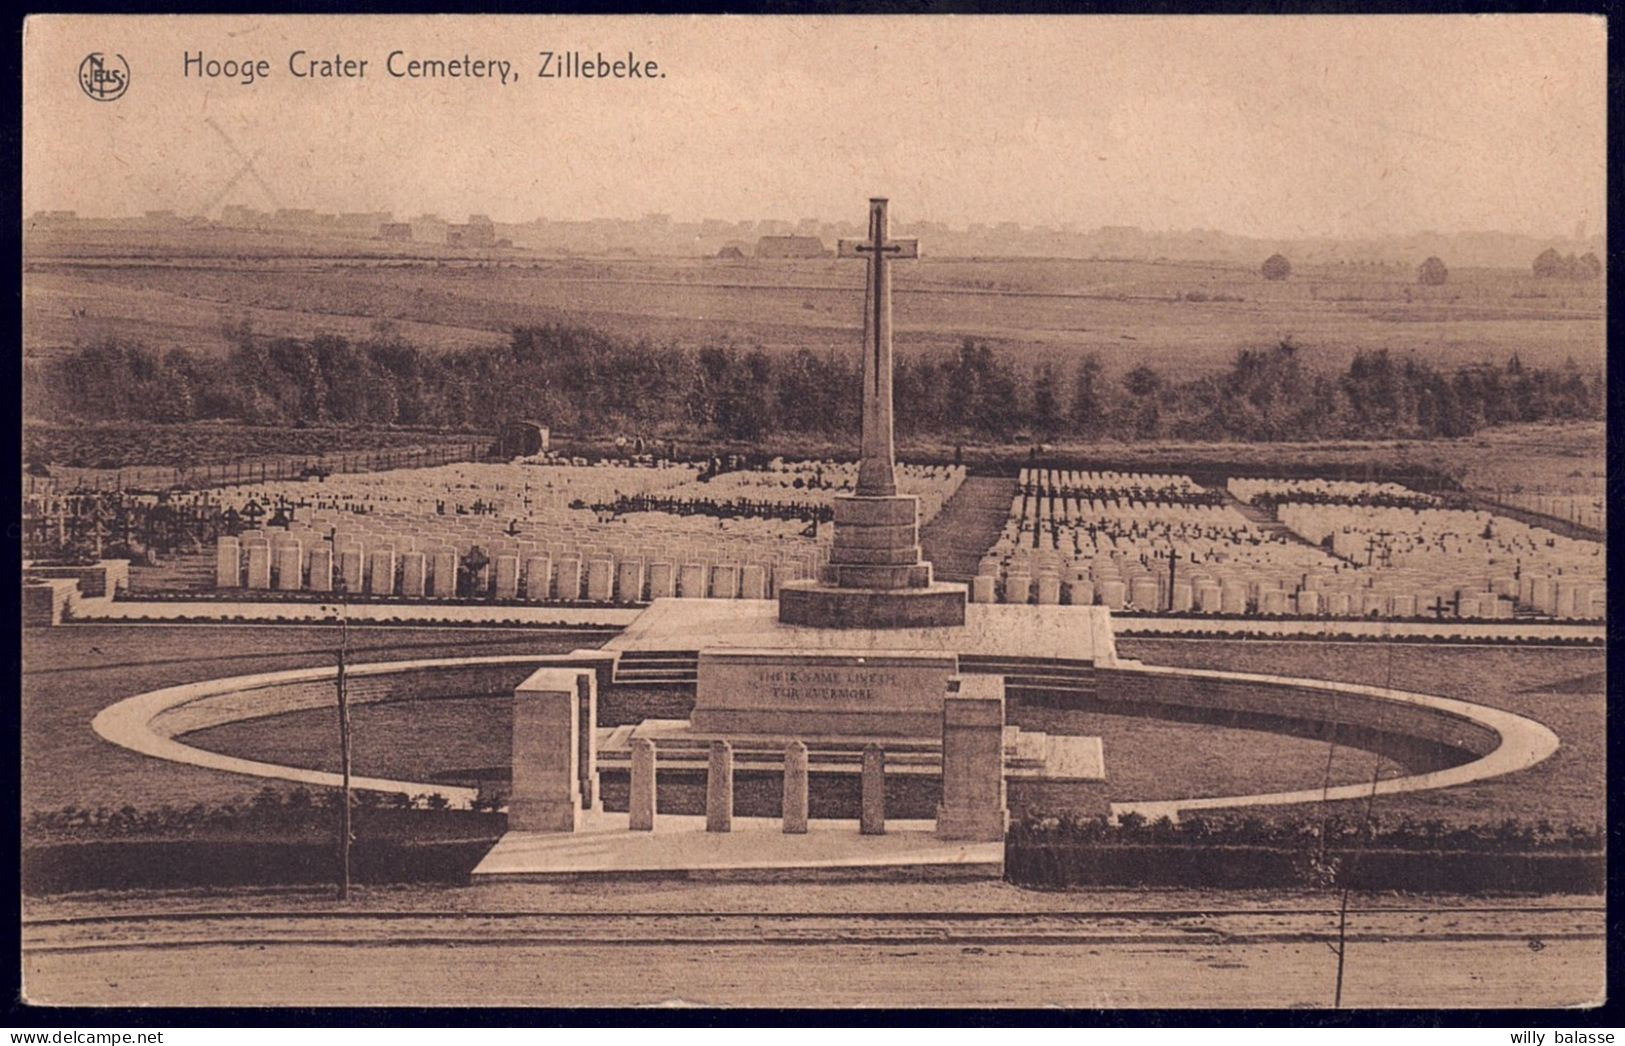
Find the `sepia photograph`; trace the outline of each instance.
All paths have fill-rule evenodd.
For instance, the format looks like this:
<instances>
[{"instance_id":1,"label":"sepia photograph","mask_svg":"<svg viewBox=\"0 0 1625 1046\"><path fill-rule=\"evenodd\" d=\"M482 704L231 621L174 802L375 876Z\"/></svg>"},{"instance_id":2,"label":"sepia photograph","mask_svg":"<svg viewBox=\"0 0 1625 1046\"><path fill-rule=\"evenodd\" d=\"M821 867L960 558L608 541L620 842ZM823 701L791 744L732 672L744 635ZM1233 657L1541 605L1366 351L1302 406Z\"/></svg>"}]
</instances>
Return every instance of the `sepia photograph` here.
<instances>
[{"instance_id":1,"label":"sepia photograph","mask_svg":"<svg viewBox=\"0 0 1625 1046\"><path fill-rule=\"evenodd\" d=\"M1549 15L34 15L21 22L20 974L11 1020L35 1024L106 1008L263 1008L264 1020L356 1007L612 1010L1128 1011L1431 1012L1446 1026L1484 1010L1566 1010L1541 1036L1595 1024L1607 987L1607 18Z\"/></svg>"}]
</instances>

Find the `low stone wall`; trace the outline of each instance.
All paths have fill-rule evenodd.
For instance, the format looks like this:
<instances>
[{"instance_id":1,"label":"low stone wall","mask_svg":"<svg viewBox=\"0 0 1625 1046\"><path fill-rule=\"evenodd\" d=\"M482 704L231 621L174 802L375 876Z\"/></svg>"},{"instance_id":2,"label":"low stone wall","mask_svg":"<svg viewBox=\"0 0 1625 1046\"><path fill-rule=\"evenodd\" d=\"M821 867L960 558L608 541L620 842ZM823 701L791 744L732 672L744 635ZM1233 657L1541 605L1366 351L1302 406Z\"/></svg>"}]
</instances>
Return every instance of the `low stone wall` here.
<instances>
[{"instance_id":1,"label":"low stone wall","mask_svg":"<svg viewBox=\"0 0 1625 1046\"><path fill-rule=\"evenodd\" d=\"M194 747L176 739L180 735L220 724L313 708L332 708L335 702L335 667L282 671L188 683L139 694L103 709L92 721L92 729L105 740L141 754L210 769L319 787L334 787L341 783L338 774L239 758ZM347 695L357 703L508 694L537 668L549 665L571 665L608 675L610 659L596 651L582 651L578 659L567 655L516 656L510 655L399 662L366 663L352 666L347 676ZM470 804L478 796L475 788L359 776L352 781L355 788L375 791L443 794L455 807Z\"/></svg>"},{"instance_id":2,"label":"low stone wall","mask_svg":"<svg viewBox=\"0 0 1625 1046\"><path fill-rule=\"evenodd\" d=\"M1414 772L1375 783L1251 795L1112 803L1112 816L1134 813L1147 817L1177 819L1182 811L1283 805L1442 788L1487 779L1531 767L1554 753L1560 742L1554 733L1536 721L1503 710L1442 697L1373 686L1257 674L1153 666L1125 660L1110 668L1096 670L1097 696L1085 700L1098 711L1182 715L1203 722L1227 722L1337 738L1347 744L1386 750Z\"/></svg>"},{"instance_id":3,"label":"low stone wall","mask_svg":"<svg viewBox=\"0 0 1625 1046\"><path fill-rule=\"evenodd\" d=\"M151 729L164 736L174 737L220 725L316 708L332 708L336 701L335 680L330 672L325 678L304 680L272 680L209 696L164 710L150 721ZM511 696L515 687L535 668L533 663L437 666L384 674L349 674L345 684L348 700L355 705L391 701L415 701L451 698Z\"/></svg>"},{"instance_id":4,"label":"low stone wall","mask_svg":"<svg viewBox=\"0 0 1625 1046\"><path fill-rule=\"evenodd\" d=\"M53 578L24 584L22 596L22 624L26 627L48 627L61 624L67 613L68 607L77 599L77 582L71 579Z\"/></svg>"},{"instance_id":5,"label":"low stone wall","mask_svg":"<svg viewBox=\"0 0 1625 1046\"><path fill-rule=\"evenodd\" d=\"M1203 719L1225 718L1244 726L1249 718L1259 723L1299 721L1316 725L1316 734L1329 737L1334 733L1351 745L1356 737L1376 735L1418 741L1420 750L1445 749L1461 753L1456 763L1469 761L1492 752L1500 745L1500 734L1480 723L1435 706L1407 703L1313 681L1161 668L1124 663L1096 671L1098 709L1103 712L1184 709L1222 714ZM1423 758L1430 763L1436 759L1429 751Z\"/></svg>"},{"instance_id":6,"label":"low stone wall","mask_svg":"<svg viewBox=\"0 0 1625 1046\"><path fill-rule=\"evenodd\" d=\"M110 598L120 591L129 591L129 562L125 560L102 560L94 564L80 565L40 565L25 562L23 568L24 575L48 579L71 579L77 582L79 593L86 598Z\"/></svg>"}]
</instances>

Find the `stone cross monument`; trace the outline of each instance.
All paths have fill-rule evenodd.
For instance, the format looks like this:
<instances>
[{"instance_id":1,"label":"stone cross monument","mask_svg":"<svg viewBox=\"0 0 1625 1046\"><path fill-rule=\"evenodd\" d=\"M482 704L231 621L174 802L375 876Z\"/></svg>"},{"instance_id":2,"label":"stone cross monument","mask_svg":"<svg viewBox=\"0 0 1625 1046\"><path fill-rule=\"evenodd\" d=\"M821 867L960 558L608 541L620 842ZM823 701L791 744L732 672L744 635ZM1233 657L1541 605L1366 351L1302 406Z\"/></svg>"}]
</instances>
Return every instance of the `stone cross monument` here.
<instances>
[{"instance_id":1,"label":"stone cross monument","mask_svg":"<svg viewBox=\"0 0 1625 1046\"><path fill-rule=\"evenodd\" d=\"M838 256L866 258L868 271L864 317L863 410L857 493L834 499L834 543L823 579L788 583L779 590L779 616L782 623L837 628L938 627L964 624L966 593L964 586L933 583L931 565L921 559L918 537L918 498L896 494L892 377L892 333L889 264L892 259L919 257L917 240L888 240L885 198L870 200L869 239L839 241Z\"/></svg>"},{"instance_id":2,"label":"stone cross monument","mask_svg":"<svg viewBox=\"0 0 1625 1046\"><path fill-rule=\"evenodd\" d=\"M896 494L893 398L892 388L893 362L890 277L888 262L894 258L918 258L918 241L914 239L888 241L886 199L870 199L869 240L839 240L838 257L864 257L869 262L866 285L860 462L857 492L860 496L889 497Z\"/></svg>"}]
</instances>

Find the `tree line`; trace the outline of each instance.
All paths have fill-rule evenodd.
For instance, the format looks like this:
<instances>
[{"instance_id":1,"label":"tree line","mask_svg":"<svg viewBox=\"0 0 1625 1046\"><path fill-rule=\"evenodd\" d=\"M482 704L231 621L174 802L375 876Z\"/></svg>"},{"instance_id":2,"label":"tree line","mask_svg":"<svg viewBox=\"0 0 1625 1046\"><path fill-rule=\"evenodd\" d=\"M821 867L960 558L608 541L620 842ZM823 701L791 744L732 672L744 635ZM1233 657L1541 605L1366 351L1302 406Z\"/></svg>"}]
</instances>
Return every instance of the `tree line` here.
<instances>
[{"instance_id":1,"label":"tree line","mask_svg":"<svg viewBox=\"0 0 1625 1046\"><path fill-rule=\"evenodd\" d=\"M430 352L388 334L358 341L338 336L263 339L238 331L228 354L215 356L106 341L24 365L29 415L52 420L178 422L218 419L265 425L395 425L490 431L501 419L538 419L560 431L754 439L779 433L848 438L860 428L858 355L802 350L772 355L760 348L715 343L696 349L618 338L581 326L551 325L516 330L506 344L452 352ZM1113 376L1092 352L1067 365L1051 359L1017 359L984 341L967 337L956 350L899 354L893 379L899 435L977 441L1123 438L1264 441L1342 438L1455 437L1500 423L1604 417L1605 379L1601 368L1524 366L1517 358L1445 370L1413 355L1363 350L1342 373L1311 367L1290 339L1268 348L1240 350L1224 370L1181 379L1144 363Z\"/></svg>"}]
</instances>

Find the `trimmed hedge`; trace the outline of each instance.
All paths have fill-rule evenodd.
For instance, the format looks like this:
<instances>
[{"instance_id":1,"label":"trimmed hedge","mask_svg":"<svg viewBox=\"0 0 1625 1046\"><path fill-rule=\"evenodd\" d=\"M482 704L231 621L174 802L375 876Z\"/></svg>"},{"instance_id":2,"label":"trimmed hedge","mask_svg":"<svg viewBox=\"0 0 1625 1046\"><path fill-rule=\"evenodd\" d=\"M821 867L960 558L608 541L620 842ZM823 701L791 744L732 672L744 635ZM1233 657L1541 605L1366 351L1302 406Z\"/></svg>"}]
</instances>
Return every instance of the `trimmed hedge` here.
<instances>
[{"instance_id":1,"label":"trimmed hedge","mask_svg":"<svg viewBox=\"0 0 1625 1046\"><path fill-rule=\"evenodd\" d=\"M22 856L23 892L37 894L104 889L290 885L337 882L339 871L337 836L341 811L338 790L309 791L298 787L285 794L267 786L245 804L160 808L150 811L69 808L35 813L27 819ZM461 883L506 829L507 815L494 812L494 801L480 801L480 810L451 810L438 793L414 797L359 791L352 812L352 879L366 883L421 882Z\"/></svg>"},{"instance_id":2,"label":"trimmed hedge","mask_svg":"<svg viewBox=\"0 0 1625 1046\"><path fill-rule=\"evenodd\" d=\"M335 839L123 839L24 845L22 856L22 889L29 895L112 889L331 884L338 880L339 861ZM352 849L352 880L363 883L437 882L462 883L495 842L499 832L487 838L420 841L358 838Z\"/></svg>"},{"instance_id":3,"label":"trimmed hedge","mask_svg":"<svg viewBox=\"0 0 1625 1046\"><path fill-rule=\"evenodd\" d=\"M1357 890L1441 893L1598 893L1605 885L1605 855L1598 853L1493 853L1460 851L1348 850L1327 851L1323 865L1313 851L1255 846L1123 845L1087 845L1075 843L1025 844L1010 842L1006 848L1006 878L1016 884L1041 887L1305 888L1346 885Z\"/></svg>"},{"instance_id":4,"label":"trimmed hedge","mask_svg":"<svg viewBox=\"0 0 1625 1046\"><path fill-rule=\"evenodd\" d=\"M1060 888L1090 886L1247 888L1320 888L1346 885L1354 889L1458 893L1496 892L1593 893L1604 889L1605 865L1602 829L1509 821L1460 828L1437 821L1350 820L1335 816L1311 819L1224 815L1188 817L1177 823L1127 814L1114 825L1103 819L1031 816L1012 826L1006 842L1006 878L1022 885Z\"/></svg>"}]
</instances>

